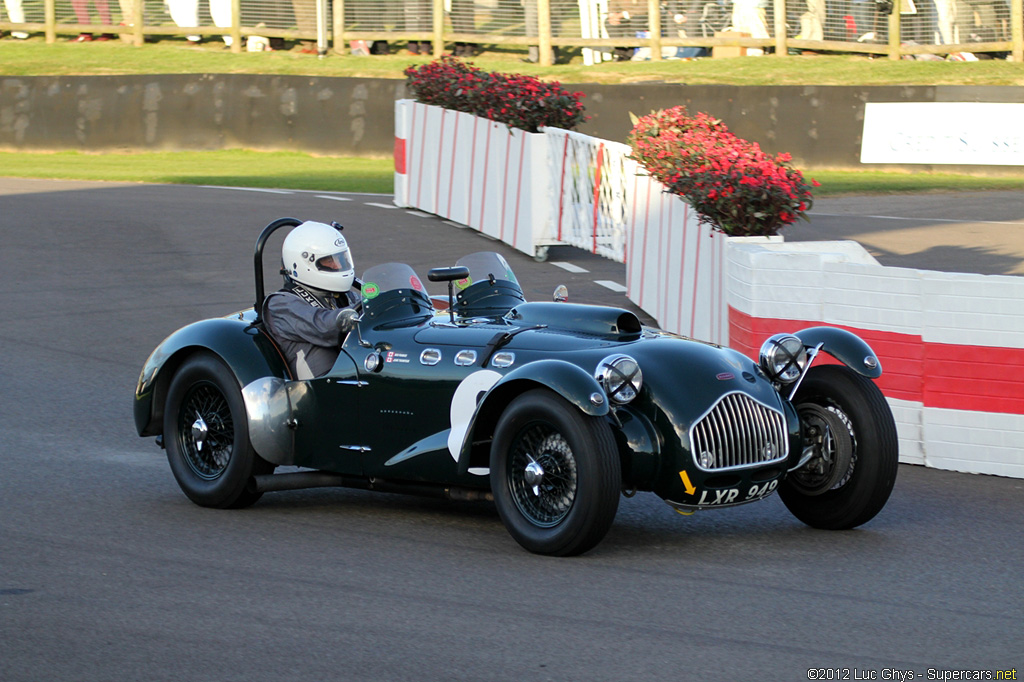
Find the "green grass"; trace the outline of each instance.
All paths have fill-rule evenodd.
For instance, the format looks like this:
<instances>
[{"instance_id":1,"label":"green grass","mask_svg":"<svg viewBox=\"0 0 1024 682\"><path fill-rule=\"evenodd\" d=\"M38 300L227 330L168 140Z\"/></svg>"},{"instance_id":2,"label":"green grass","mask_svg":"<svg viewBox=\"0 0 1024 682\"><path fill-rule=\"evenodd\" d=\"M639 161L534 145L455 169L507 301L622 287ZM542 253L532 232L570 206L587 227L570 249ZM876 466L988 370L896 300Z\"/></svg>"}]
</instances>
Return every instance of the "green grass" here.
<instances>
[{"instance_id":1,"label":"green grass","mask_svg":"<svg viewBox=\"0 0 1024 682\"><path fill-rule=\"evenodd\" d=\"M523 50L492 48L472 61L487 70L526 73L569 83L654 81L748 85L1024 85L1024 64L995 60L972 62L893 61L856 56L755 57L636 63L611 62L587 67L577 55L570 63L547 68L522 62ZM390 193L393 189L393 167L390 159L315 156L301 153L230 150L207 152L122 153L0 153L0 176L239 186L308 190ZM330 56L322 59L293 50L232 54L215 39L191 48L180 38L164 38L138 49L118 41L79 44L62 41L48 46L39 36L26 41L0 40L0 76L95 75L194 73L242 73L403 79L403 68L429 59L403 54L370 57ZM922 173L817 170L809 174L821 183L814 196L967 190L1024 189L1024 178Z\"/></svg>"},{"instance_id":2,"label":"green grass","mask_svg":"<svg viewBox=\"0 0 1024 682\"><path fill-rule=\"evenodd\" d=\"M263 152L240 150L202 152L120 153L90 154L78 152L36 153L0 152L0 175L13 177L209 185L348 192L391 193L393 189L393 161L385 158L317 156L293 152ZM814 193L815 197L874 194L917 193L932 191L1024 190L1024 177L985 177L950 174L823 170L807 173L822 184Z\"/></svg>"},{"instance_id":3,"label":"green grass","mask_svg":"<svg viewBox=\"0 0 1024 682\"><path fill-rule=\"evenodd\" d=\"M294 152L262 152L242 150L223 150L204 152L106 153L85 153L74 151L42 153L0 152L0 175L13 177L232 186L327 191L389 193L393 191L393 160L377 158L320 156Z\"/></svg>"},{"instance_id":4,"label":"green grass","mask_svg":"<svg viewBox=\"0 0 1024 682\"><path fill-rule=\"evenodd\" d=\"M865 56L835 55L775 57L751 57L653 62L610 62L586 67L578 55L570 63L546 68L521 61L525 51L494 47L471 61L486 70L523 73L569 83L606 82L683 82L693 84L788 85L1024 85L1024 64L997 60L962 62L872 59ZM403 54L369 57L303 55L294 49L260 53L232 53L216 40L211 40L198 47L190 47L180 38L164 38L139 49L118 41L77 44L63 41L48 46L39 36L26 41L0 40L0 76L159 74L179 73L246 73L349 77L403 78L402 70L411 64L424 63L428 58Z\"/></svg>"}]
</instances>

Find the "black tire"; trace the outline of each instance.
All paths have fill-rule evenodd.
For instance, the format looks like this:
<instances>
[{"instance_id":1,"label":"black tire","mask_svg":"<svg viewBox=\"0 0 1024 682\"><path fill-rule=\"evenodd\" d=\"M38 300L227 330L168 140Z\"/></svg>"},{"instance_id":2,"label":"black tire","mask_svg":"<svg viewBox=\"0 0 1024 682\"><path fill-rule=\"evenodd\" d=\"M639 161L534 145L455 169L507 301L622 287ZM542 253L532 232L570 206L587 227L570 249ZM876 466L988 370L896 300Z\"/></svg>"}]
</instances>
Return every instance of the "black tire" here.
<instances>
[{"instance_id":1,"label":"black tire","mask_svg":"<svg viewBox=\"0 0 1024 682\"><path fill-rule=\"evenodd\" d=\"M892 413L882 393L873 382L845 366L827 365L812 368L802 383L794 401L803 423L805 435L818 440L818 451L806 465L788 474L779 489L780 498L797 519L815 528L836 530L853 528L869 521L883 508L894 486L898 468L898 439Z\"/></svg>"},{"instance_id":2,"label":"black tire","mask_svg":"<svg viewBox=\"0 0 1024 682\"><path fill-rule=\"evenodd\" d=\"M539 389L524 393L511 402L501 417L496 430L490 456L490 477L497 510L508 531L519 544L533 553L560 556L578 555L594 547L608 532L616 516L621 488L621 463L610 427L602 418L588 416L553 392ZM530 471L531 461L537 466Z\"/></svg>"},{"instance_id":3,"label":"black tire","mask_svg":"<svg viewBox=\"0 0 1024 682\"><path fill-rule=\"evenodd\" d=\"M174 375L168 392L163 421L165 447L172 473L186 496L199 506L221 508L244 508L254 503L263 495L249 485L251 477L258 474L272 473L274 467L256 454L249 443L247 417L240 389L233 373L215 356L203 353L188 358Z\"/></svg>"}]
</instances>

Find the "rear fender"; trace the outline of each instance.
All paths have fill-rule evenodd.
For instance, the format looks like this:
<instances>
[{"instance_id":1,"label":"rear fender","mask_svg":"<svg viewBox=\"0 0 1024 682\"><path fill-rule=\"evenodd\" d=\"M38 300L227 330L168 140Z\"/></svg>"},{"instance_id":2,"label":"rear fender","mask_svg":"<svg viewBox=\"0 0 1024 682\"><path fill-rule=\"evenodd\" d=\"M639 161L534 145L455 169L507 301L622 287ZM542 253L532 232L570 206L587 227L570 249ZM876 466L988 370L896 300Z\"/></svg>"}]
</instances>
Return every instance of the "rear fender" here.
<instances>
[{"instance_id":1,"label":"rear fender","mask_svg":"<svg viewBox=\"0 0 1024 682\"><path fill-rule=\"evenodd\" d=\"M471 466L486 467L488 447L473 451L473 442L490 441L502 413L507 405L517 396L531 389L543 387L553 391L588 415L602 417L609 414L608 399L603 389L594 377L578 366L565 361L549 359L529 363L508 373L495 383L480 400L476 411L469 423L458 458L460 473L466 473Z\"/></svg>"},{"instance_id":2,"label":"rear fender","mask_svg":"<svg viewBox=\"0 0 1024 682\"><path fill-rule=\"evenodd\" d=\"M804 329L794 333L806 346L812 348L821 344L821 349L828 353L856 372L868 378L876 379L882 375L882 369L881 364L877 356L869 345L859 337L851 332L841 328L821 326Z\"/></svg>"},{"instance_id":3,"label":"rear fender","mask_svg":"<svg viewBox=\"0 0 1024 682\"><path fill-rule=\"evenodd\" d=\"M219 357L234 374L241 388L262 377L271 376L287 378L288 372L284 360L266 335L240 316L211 319L191 324L173 333L157 346L144 365L137 386L134 403L134 415L136 427L140 436L155 436L162 432L164 403L170 383L178 367L191 355L198 352L209 352Z\"/></svg>"}]
</instances>

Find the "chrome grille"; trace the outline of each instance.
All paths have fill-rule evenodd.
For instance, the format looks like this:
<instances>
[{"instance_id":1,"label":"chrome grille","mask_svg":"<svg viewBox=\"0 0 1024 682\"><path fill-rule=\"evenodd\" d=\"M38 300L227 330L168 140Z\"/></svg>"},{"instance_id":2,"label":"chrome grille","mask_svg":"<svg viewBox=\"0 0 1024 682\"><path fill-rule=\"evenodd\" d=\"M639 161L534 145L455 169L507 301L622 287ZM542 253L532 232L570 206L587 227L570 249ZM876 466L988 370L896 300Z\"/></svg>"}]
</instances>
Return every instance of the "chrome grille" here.
<instances>
[{"instance_id":1,"label":"chrome grille","mask_svg":"<svg viewBox=\"0 0 1024 682\"><path fill-rule=\"evenodd\" d=\"M693 456L699 468L706 471L719 471L761 465L784 460L788 454L788 437L785 419L781 413L760 403L744 393L730 393L721 398L710 411L697 421L690 431L690 439Z\"/></svg>"}]
</instances>

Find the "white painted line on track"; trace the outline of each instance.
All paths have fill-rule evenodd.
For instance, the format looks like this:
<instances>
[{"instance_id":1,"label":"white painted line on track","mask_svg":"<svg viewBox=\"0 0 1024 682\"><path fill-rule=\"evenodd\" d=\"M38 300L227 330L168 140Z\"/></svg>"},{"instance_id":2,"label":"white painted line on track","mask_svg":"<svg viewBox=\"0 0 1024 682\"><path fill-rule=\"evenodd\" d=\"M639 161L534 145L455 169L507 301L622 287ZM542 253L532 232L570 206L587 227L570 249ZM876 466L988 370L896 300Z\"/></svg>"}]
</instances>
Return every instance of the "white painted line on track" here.
<instances>
[{"instance_id":1,"label":"white painted line on track","mask_svg":"<svg viewBox=\"0 0 1024 682\"><path fill-rule=\"evenodd\" d=\"M413 216L420 217L424 217L426 218L433 217L429 214L418 211L412 210L407 210L406 213Z\"/></svg>"},{"instance_id":2,"label":"white painted line on track","mask_svg":"<svg viewBox=\"0 0 1024 682\"><path fill-rule=\"evenodd\" d=\"M627 287L623 285L613 281L605 280L595 280L595 283L601 286L611 290L618 293L623 293L628 291Z\"/></svg>"},{"instance_id":3,"label":"white painted line on track","mask_svg":"<svg viewBox=\"0 0 1024 682\"><path fill-rule=\"evenodd\" d=\"M220 186L202 186L203 188L214 189L218 189L242 191L282 194L293 194L294 192L287 190L280 190L257 188L236 187Z\"/></svg>"},{"instance_id":4,"label":"white painted line on track","mask_svg":"<svg viewBox=\"0 0 1024 682\"><path fill-rule=\"evenodd\" d=\"M335 196L327 195L314 195L318 198L339 201L352 201L352 199L348 197Z\"/></svg>"},{"instance_id":5,"label":"white painted line on track","mask_svg":"<svg viewBox=\"0 0 1024 682\"><path fill-rule=\"evenodd\" d=\"M888 216L880 215L864 215L860 216L852 214L836 214L813 212L806 214L811 217L819 216L824 217L859 218L866 218L886 220L907 221L923 222L960 223L1005 225L1024 225L1024 221L992 221L968 219L959 219L916 217Z\"/></svg>"},{"instance_id":6,"label":"white painted line on track","mask_svg":"<svg viewBox=\"0 0 1024 682\"><path fill-rule=\"evenodd\" d=\"M588 273L589 271L583 268L572 263L566 262L551 262L551 265L558 267L571 273Z\"/></svg>"},{"instance_id":7,"label":"white painted line on track","mask_svg":"<svg viewBox=\"0 0 1024 682\"><path fill-rule=\"evenodd\" d=\"M443 224L455 227L462 229L467 229L468 227L467 225L459 223L452 221L443 221Z\"/></svg>"},{"instance_id":8,"label":"white painted line on track","mask_svg":"<svg viewBox=\"0 0 1024 682\"><path fill-rule=\"evenodd\" d=\"M372 202L368 202L364 204L364 205L382 208L387 209L397 209L398 207L394 205L385 204Z\"/></svg>"}]
</instances>

